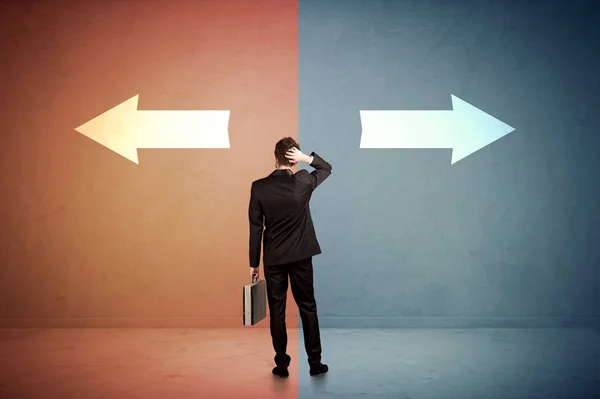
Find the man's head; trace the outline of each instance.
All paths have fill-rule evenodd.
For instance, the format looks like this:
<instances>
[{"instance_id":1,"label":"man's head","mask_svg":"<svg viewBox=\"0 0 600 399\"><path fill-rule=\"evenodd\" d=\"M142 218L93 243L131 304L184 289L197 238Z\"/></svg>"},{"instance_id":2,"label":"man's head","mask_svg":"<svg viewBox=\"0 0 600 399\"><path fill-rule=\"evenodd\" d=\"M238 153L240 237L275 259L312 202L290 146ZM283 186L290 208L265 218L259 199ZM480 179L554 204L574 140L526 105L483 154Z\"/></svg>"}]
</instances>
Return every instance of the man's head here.
<instances>
[{"instance_id":1,"label":"man's head","mask_svg":"<svg viewBox=\"0 0 600 399\"><path fill-rule=\"evenodd\" d=\"M302 150L299 145L293 138L289 137L285 137L280 140L276 143L274 154L275 154L276 164L277 167L291 167L295 164L290 163L286 156L287 151L293 147L296 147L298 150Z\"/></svg>"}]
</instances>

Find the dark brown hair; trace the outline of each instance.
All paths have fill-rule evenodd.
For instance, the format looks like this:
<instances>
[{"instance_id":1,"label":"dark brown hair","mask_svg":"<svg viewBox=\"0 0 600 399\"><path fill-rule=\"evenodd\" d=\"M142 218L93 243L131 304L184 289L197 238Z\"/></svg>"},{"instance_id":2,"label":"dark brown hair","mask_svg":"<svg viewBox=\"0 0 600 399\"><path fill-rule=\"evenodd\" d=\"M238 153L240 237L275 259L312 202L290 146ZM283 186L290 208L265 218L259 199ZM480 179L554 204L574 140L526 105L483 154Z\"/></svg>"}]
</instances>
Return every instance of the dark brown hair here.
<instances>
[{"instance_id":1,"label":"dark brown hair","mask_svg":"<svg viewBox=\"0 0 600 399\"><path fill-rule=\"evenodd\" d=\"M281 166L292 166L293 164L289 162L288 158L285 156L288 150L295 146L298 150L302 150L299 145L293 138L289 137L285 137L280 140L276 144L274 153L278 163Z\"/></svg>"}]
</instances>

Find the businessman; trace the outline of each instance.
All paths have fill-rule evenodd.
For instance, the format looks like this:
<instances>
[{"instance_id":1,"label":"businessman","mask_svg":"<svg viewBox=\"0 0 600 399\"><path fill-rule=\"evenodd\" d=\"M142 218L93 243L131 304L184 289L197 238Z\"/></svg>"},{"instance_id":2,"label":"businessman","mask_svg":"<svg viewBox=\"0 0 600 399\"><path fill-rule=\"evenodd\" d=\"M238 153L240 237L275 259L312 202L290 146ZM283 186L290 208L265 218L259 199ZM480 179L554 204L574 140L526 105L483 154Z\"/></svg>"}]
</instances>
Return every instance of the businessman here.
<instances>
[{"instance_id":1,"label":"businessman","mask_svg":"<svg viewBox=\"0 0 600 399\"><path fill-rule=\"evenodd\" d=\"M291 358L287 353L287 335L285 319L286 301L289 280L293 296L299 310L302 322L305 348L307 353L311 376L316 376L327 372L329 367L321 362L321 345L316 303L314 294L312 256L320 254L321 250L317 240L310 212L309 202L313 192L331 173L332 166L312 151L310 156L304 154L295 140L289 136L277 141L274 152L276 170L266 177L252 182L249 209L250 235L249 245L250 273L258 279L261 248L261 239L263 243L263 262L270 316L270 330L275 353L273 374L282 377L287 377ZM300 162L305 162L312 166L315 170L310 173L304 169L294 173L291 168Z\"/></svg>"}]
</instances>

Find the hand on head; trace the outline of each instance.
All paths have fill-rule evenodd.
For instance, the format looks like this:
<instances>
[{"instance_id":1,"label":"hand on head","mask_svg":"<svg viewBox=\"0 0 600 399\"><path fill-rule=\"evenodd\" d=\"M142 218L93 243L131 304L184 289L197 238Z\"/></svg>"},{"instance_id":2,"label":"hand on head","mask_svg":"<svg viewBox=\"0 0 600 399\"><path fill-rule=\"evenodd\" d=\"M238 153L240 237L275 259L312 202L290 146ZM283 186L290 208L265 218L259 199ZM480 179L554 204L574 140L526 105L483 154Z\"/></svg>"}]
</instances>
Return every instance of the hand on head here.
<instances>
[{"instance_id":1,"label":"hand on head","mask_svg":"<svg viewBox=\"0 0 600 399\"><path fill-rule=\"evenodd\" d=\"M294 165L303 160L306 158L306 155L301 152L303 151L301 151L295 147L292 147L287 151L285 156L286 156L290 163Z\"/></svg>"}]
</instances>

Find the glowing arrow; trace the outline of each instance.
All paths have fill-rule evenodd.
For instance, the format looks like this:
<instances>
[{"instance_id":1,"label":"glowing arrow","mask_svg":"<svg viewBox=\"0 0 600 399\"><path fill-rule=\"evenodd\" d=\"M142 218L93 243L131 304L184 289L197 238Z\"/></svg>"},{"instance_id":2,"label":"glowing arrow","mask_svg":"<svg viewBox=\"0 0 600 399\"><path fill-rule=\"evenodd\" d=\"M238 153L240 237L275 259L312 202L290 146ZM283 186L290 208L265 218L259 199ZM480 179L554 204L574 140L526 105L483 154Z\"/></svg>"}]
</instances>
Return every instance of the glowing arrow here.
<instances>
[{"instance_id":1,"label":"glowing arrow","mask_svg":"<svg viewBox=\"0 0 600 399\"><path fill-rule=\"evenodd\" d=\"M392 148L415 149L423 148L434 149L452 149L452 156L451 165L513 131L514 128L500 121L457 97L452 95L453 110L360 110L362 128L360 148Z\"/></svg>"},{"instance_id":2,"label":"glowing arrow","mask_svg":"<svg viewBox=\"0 0 600 399\"><path fill-rule=\"evenodd\" d=\"M138 149L161 148L230 148L228 129L230 110L138 110L138 94L75 129L79 132L124 157L138 164Z\"/></svg>"}]
</instances>

